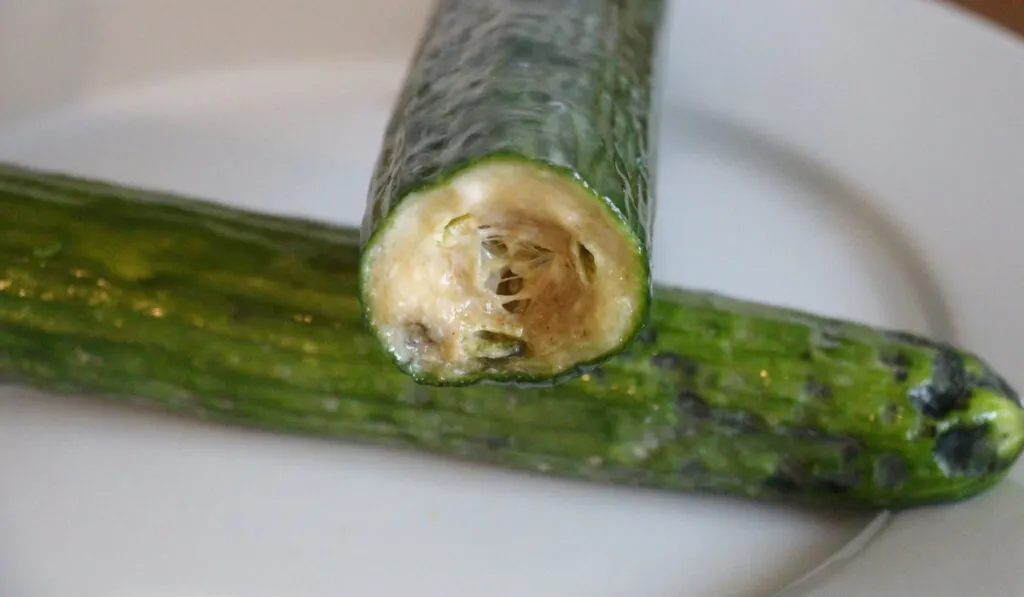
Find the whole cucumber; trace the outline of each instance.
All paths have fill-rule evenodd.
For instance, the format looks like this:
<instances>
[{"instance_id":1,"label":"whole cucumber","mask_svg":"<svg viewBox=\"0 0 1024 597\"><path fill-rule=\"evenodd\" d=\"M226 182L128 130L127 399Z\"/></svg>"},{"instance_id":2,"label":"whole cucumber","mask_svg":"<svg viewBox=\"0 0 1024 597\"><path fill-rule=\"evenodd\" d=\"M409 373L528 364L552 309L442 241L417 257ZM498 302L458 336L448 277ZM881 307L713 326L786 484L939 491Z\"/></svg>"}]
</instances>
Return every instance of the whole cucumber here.
<instances>
[{"instance_id":1,"label":"whole cucumber","mask_svg":"<svg viewBox=\"0 0 1024 597\"><path fill-rule=\"evenodd\" d=\"M487 385L453 388L419 385L397 370L362 323L358 293L359 231L315 222L254 213L193 199L12 166L0 166L0 326L0 374L5 380L55 392L90 394L228 424L401 447L576 479L849 508L896 508L963 499L987 489L1003 478L1024 448L1024 409L1011 387L979 358L965 351L911 335L696 291L656 287L650 323L624 353L579 378L554 387L520 388Z\"/></svg>"}]
</instances>

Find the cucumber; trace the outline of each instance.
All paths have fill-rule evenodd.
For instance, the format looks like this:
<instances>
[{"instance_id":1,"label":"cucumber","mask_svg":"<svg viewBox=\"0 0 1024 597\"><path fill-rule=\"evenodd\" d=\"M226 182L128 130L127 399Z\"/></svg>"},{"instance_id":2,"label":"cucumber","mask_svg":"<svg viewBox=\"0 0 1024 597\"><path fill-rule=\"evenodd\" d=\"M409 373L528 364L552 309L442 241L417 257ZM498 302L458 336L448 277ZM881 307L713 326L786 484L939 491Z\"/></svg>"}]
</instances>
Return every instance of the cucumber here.
<instances>
[{"instance_id":1,"label":"cucumber","mask_svg":"<svg viewBox=\"0 0 1024 597\"><path fill-rule=\"evenodd\" d=\"M488 384L450 388L418 384L397 369L363 324L358 296L359 231L310 221L257 214L194 199L13 166L0 166L0 210L6 221L0 232L0 378L50 392L85 394L237 426L402 448L587 481L724 494L837 508L898 508L965 499L998 483L1017 459L1024 445L1024 409L1012 388L977 356L916 336L704 292L656 286L650 322L624 352L579 378L555 386L520 388Z\"/></svg>"},{"instance_id":2,"label":"cucumber","mask_svg":"<svg viewBox=\"0 0 1024 597\"><path fill-rule=\"evenodd\" d=\"M577 376L607 359L634 339L648 317L652 285L650 270L653 202L654 93L665 0L439 0L420 40L387 126L369 188L362 232L361 294L366 322L398 367L423 385L525 382L555 384Z\"/></svg>"}]
</instances>

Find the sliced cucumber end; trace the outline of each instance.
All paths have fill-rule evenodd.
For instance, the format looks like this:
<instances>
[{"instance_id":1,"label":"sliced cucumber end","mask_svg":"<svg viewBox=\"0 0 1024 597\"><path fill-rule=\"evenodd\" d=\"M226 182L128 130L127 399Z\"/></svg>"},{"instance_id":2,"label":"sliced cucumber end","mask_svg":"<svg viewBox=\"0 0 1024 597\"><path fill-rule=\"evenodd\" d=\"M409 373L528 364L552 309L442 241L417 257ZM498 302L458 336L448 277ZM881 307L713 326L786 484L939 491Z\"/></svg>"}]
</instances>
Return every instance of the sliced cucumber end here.
<instances>
[{"instance_id":1,"label":"sliced cucumber end","mask_svg":"<svg viewBox=\"0 0 1024 597\"><path fill-rule=\"evenodd\" d=\"M364 299L374 330L405 370L436 380L455 382L470 379L532 379L562 375L579 365L592 362L627 342L639 326L649 288L643 252L615 214L599 199L575 181L544 166L526 162L492 160L457 174L443 185L404 198L365 253Z\"/></svg>"}]
</instances>

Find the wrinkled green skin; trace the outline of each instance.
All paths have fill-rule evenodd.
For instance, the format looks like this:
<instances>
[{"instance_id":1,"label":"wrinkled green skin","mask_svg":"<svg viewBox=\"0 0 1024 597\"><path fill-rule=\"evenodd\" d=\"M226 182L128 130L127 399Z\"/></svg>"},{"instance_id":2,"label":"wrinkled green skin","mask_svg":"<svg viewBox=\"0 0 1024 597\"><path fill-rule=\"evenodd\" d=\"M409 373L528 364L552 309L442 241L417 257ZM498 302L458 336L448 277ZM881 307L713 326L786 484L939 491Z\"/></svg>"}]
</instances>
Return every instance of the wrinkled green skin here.
<instances>
[{"instance_id":1,"label":"wrinkled green skin","mask_svg":"<svg viewBox=\"0 0 1024 597\"><path fill-rule=\"evenodd\" d=\"M311 222L261 215L200 201L0 166L0 335L0 377L51 392L95 395L231 425L399 447L570 478L687 491L711 492L845 509L897 508L964 499L997 483L1016 459L1024 442L1024 412L1011 388L977 358L919 338L702 292L656 287L650 324L624 353L587 375L556 387L518 389L498 385L446 388L419 385L397 370L362 323L357 295L358 231Z\"/></svg>"},{"instance_id":2,"label":"wrinkled green skin","mask_svg":"<svg viewBox=\"0 0 1024 597\"><path fill-rule=\"evenodd\" d=\"M529 162L575 180L614 214L636 247L636 267L648 299L651 291L650 251L654 212L655 123L661 23L665 15L665 0L439 0L421 38L388 123L368 193L361 238L367 247L387 236L391 214L410 194L445 185L454 175L496 159ZM541 375L508 371L497 364L470 374L422 369L415 363L394 359L397 366L422 384L454 386L481 382L559 382L579 375L619 351L618 346L590 361ZM637 306L627 343L635 338L649 315L649 301ZM367 307L363 316L374 331L374 315Z\"/></svg>"}]
</instances>

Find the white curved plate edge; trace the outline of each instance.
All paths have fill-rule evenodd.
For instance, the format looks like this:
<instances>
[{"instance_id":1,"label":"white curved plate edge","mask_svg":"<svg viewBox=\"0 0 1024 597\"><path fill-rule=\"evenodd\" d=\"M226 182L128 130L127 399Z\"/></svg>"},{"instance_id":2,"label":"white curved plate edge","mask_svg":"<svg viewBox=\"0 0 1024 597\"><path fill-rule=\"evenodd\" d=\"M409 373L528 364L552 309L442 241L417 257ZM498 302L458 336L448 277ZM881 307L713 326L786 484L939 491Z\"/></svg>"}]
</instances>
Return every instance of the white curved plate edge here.
<instances>
[{"instance_id":1,"label":"white curved plate edge","mask_svg":"<svg viewBox=\"0 0 1024 597\"><path fill-rule=\"evenodd\" d=\"M1006 597L1024 595L1024 578L1019 569L1021 555L1024 551L1024 485L1011 477L987 493L962 503L906 512L878 519L842 550L821 566L790 585L775 597L919 597L965 597L975 595Z\"/></svg>"}]
</instances>

